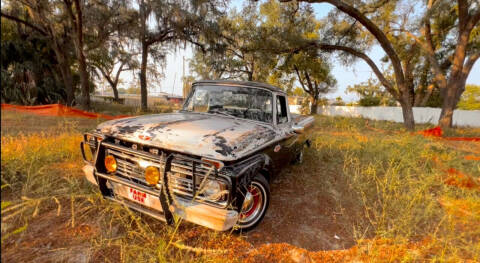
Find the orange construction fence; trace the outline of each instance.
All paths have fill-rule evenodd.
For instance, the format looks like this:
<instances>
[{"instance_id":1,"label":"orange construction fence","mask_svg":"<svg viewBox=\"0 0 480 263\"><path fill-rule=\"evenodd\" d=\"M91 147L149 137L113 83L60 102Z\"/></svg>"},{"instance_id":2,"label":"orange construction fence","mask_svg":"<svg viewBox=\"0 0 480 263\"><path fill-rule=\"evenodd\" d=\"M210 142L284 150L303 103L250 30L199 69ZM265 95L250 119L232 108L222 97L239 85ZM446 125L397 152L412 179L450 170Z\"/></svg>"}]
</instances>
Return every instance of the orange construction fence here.
<instances>
[{"instance_id":1,"label":"orange construction fence","mask_svg":"<svg viewBox=\"0 0 480 263\"><path fill-rule=\"evenodd\" d=\"M12 110L24 112L28 112L34 114L46 116L58 116L77 117L81 117L93 119L101 118L108 119L108 120L121 118L130 117L130 115L120 115L114 116L96 113L81 110L70 107L60 104L54 104L34 106L24 106L8 104L1 104L1 110Z\"/></svg>"},{"instance_id":2,"label":"orange construction fence","mask_svg":"<svg viewBox=\"0 0 480 263\"><path fill-rule=\"evenodd\" d=\"M443 130L440 128L442 127L437 127L433 128L421 131L418 133L423 135L426 137L438 137L446 140L457 141L471 141L480 142L480 138L478 137L443 137Z\"/></svg>"}]
</instances>

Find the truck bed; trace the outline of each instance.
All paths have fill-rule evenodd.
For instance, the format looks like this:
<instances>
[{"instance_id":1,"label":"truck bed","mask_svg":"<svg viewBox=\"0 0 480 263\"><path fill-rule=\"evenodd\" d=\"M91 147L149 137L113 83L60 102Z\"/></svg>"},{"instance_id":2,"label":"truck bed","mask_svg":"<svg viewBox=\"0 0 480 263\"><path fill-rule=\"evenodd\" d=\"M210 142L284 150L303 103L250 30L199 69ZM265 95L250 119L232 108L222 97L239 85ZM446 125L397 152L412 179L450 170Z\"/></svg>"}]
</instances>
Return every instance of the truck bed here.
<instances>
[{"instance_id":1,"label":"truck bed","mask_svg":"<svg viewBox=\"0 0 480 263\"><path fill-rule=\"evenodd\" d=\"M292 122L296 125L304 126L305 128L306 129L312 126L314 122L314 116L295 114L291 114L292 118Z\"/></svg>"}]
</instances>

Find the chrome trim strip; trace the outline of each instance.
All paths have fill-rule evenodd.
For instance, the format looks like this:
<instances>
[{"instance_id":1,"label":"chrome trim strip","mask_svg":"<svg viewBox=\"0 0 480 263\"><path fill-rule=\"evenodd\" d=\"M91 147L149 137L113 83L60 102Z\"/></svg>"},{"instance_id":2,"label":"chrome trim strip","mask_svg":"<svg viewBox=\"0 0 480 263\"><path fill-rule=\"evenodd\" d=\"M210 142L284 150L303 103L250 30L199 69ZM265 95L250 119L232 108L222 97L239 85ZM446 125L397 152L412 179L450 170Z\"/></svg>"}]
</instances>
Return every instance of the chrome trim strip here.
<instances>
[{"instance_id":1,"label":"chrome trim strip","mask_svg":"<svg viewBox=\"0 0 480 263\"><path fill-rule=\"evenodd\" d=\"M119 200L113 197L105 196L105 198L116 202L122 204L127 207L131 209L135 210L141 213L145 214L162 221L166 223L166 219L164 215L160 213L155 213L150 210L145 208L140 205L135 204L132 202L128 202L128 203L121 200Z\"/></svg>"},{"instance_id":2,"label":"chrome trim strip","mask_svg":"<svg viewBox=\"0 0 480 263\"><path fill-rule=\"evenodd\" d=\"M103 144L104 146L115 150L128 152L128 153L140 156L145 158L150 159L153 161L158 162L160 161L160 155L155 155L142 151L131 149L127 147L122 146L110 143L111 142L103 142Z\"/></svg>"}]
</instances>

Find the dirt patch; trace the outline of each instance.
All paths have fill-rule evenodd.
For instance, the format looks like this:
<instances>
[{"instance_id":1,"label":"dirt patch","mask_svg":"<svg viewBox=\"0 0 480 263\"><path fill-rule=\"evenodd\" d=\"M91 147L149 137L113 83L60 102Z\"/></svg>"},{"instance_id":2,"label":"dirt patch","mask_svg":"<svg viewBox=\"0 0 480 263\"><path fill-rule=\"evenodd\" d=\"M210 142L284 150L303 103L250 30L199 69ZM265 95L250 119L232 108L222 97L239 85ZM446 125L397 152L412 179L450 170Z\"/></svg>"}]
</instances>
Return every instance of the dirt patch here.
<instances>
[{"instance_id":1,"label":"dirt patch","mask_svg":"<svg viewBox=\"0 0 480 263\"><path fill-rule=\"evenodd\" d=\"M320 250L333 250L349 248L355 244L352 229L345 228L350 217L345 214L355 210L347 204L339 202L344 192L348 191L346 184L341 178L340 174L336 175L334 171L319 168L325 164L320 162L319 166L295 166L288 168L271 183L271 201L269 209L263 221L257 228L246 234L246 240L257 246L270 243L288 243L297 247L315 251ZM315 158L309 155L304 162L309 162L308 158Z\"/></svg>"},{"instance_id":2,"label":"dirt patch","mask_svg":"<svg viewBox=\"0 0 480 263\"><path fill-rule=\"evenodd\" d=\"M70 224L70 217L67 213L57 216L55 209L41 215L37 218L32 219L26 230L17 236L6 241L2 246L2 262L60 262L89 262L92 252L91 245L89 241L92 236L98 234L99 230L98 226L91 224L83 223L72 227Z\"/></svg>"}]
</instances>

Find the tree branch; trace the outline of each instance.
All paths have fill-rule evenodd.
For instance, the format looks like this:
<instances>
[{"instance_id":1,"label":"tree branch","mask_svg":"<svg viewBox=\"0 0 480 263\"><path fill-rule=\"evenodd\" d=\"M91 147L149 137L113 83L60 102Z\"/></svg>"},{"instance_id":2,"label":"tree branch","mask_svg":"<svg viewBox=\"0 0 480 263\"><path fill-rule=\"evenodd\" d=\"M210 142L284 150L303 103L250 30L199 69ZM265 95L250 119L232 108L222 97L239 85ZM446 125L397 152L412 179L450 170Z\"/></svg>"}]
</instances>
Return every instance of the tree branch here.
<instances>
[{"instance_id":1,"label":"tree branch","mask_svg":"<svg viewBox=\"0 0 480 263\"><path fill-rule=\"evenodd\" d=\"M468 58L468 59L463 68L463 73L466 78L469 74L475 63L480 57L480 53L476 53L472 55Z\"/></svg>"},{"instance_id":2,"label":"tree branch","mask_svg":"<svg viewBox=\"0 0 480 263\"><path fill-rule=\"evenodd\" d=\"M47 32L46 32L42 29L20 18L1 12L1 17L8 19L17 23L19 23L29 27L45 36L48 36Z\"/></svg>"},{"instance_id":3,"label":"tree branch","mask_svg":"<svg viewBox=\"0 0 480 263\"><path fill-rule=\"evenodd\" d=\"M293 67L294 65L294 70L295 70L297 75L299 79L299 81L304 91L308 93L309 95L310 93L309 89L308 91L303 82L303 80L299 71L297 65L294 64Z\"/></svg>"},{"instance_id":4,"label":"tree branch","mask_svg":"<svg viewBox=\"0 0 480 263\"><path fill-rule=\"evenodd\" d=\"M114 80L115 84L115 87L118 83L119 77L120 75L123 70L123 68L127 61L122 61L122 62L117 72Z\"/></svg>"},{"instance_id":5,"label":"tree branch","mask_svg":"<svg viewBox=\"0 0 480 263\"><path fill-rule=\"evenodd\" d=\"M373 61L366 54L349 47L343 46L323 44L318 44L319 43L315 44L315 46L323 50L328 51L343 51L348 53L356 57L363 59L371 68L384 87L386 88L389 93L391 93L394 98L399 99L400 96L398 91L394 89L393 85L387 80L381 72Z\"/></svg>"},{"instance_id":6,"label":"tree branch","mask_svg":"<svg viewBox=\"0 0 480 263\"><path fill-rule=\"evenodd\" d=\"M395 77L397 81L397 85L400 87L404 87L405 82L404 75L400 60L392 45L382 30L356 8L340 0L298 0L302 2L317 3L323 3L325 2L334 5L338 9L343 12L356 19L376 38L383 49L387 55L390 59L395 73Z\"/></svg>"},{"instance_id":7,"label":"tree branch","mask_svg":"<svg viewBox=\"0 0 480 263\"><path fill-rule=\"evenodd\" d=\"M163 42L174 38L172 36L168 36L168 34L172 33L175 31L172 29L165 29L163 31L148 37L148 38L146 41L147 46L149 46L155 43L159 42Z\"/></svg>"}]
</instances>

